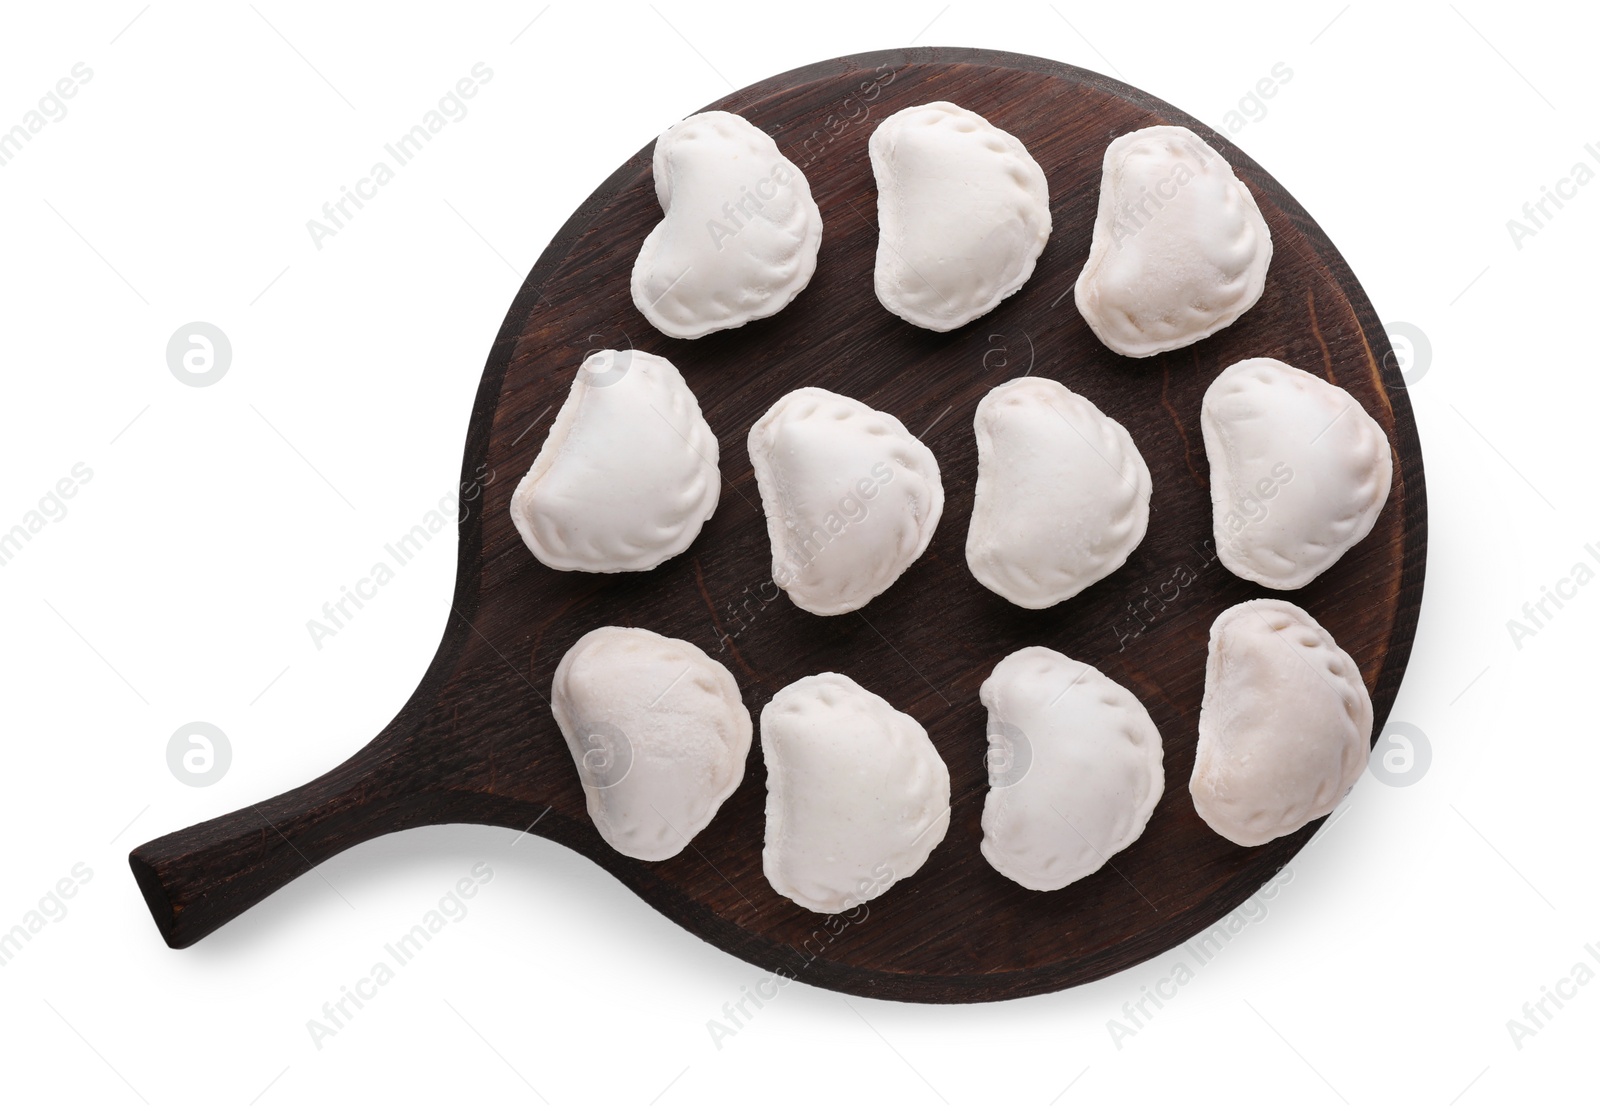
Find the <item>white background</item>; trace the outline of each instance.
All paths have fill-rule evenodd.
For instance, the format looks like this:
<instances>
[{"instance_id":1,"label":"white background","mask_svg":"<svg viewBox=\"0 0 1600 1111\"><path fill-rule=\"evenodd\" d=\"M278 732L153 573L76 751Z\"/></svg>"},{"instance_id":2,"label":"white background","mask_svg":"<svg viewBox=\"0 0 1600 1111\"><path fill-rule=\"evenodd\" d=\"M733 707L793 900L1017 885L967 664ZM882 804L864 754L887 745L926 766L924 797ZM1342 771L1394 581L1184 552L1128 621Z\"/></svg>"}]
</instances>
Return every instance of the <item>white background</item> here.
<instances>
[{"instance_id":1,"label":"white background","mask_svg":"<svg viewBox=\"0 0 1600 1111\"><path fill-rule=\"evenodd\" d=\"M1600 542L1593 492L1595 253L1600 184L1588 184L1519 248L1506 224L1581 161L1600 169L1591 14L1461 4L1060 4L629 6L530 3L349 11L291 3L130 3L10 6L0 21L0 130L12 126L81 61L94 76L0 173L0 318L4 328L0 532L19 522L80 461L94 476L0 573L6 719L0 931L19 923L81 861L93 877L0 973L0 1099L11 1105L294 1106L819 1104L1085 1106L1250 1100L1297 1106L1488 1107L1590 1090L1600 988L1590 983L1519 1047L1506 1024L1581 961L1600 974L1600 899L1594 886L1595 658L1600 586L1588 586L1517 646L1506 625ZM1433 360L1411 391L1427 460L1431 552L1422 624L1394 716L1427 734L1433 762L1414 786L1359 783L1343 817L1299 858L1265 911L1132 1037L1115 1042L1106 1025L1180 959L1174 953L1086 988L999 1005L950 1008L888 1004L791 985L719 1048L706 1027L759 973L661 919L595 866L539 839L481 827L412 831L338 857L189 951L164 948L124 864L132 845L299 784L354 751L400 707L435 649L454 577L454 542L439 540L319 650L305 624L457 483L463 432L485 354L520 281L566 216L609 172L673 120L738 87L807 62L912 42L1033 52L1120 76L1214 125L1279 61L1294 77L1235 139L1302 201L1340 247L1385 320L1415 323L1430 339ZM479 61L494 77L448 129L319 251L305 225ZM319 1049L306 1026L479 860L494 870L467 912ZM232 339L232 368L209 389L180 385L164 362L168 336L188 321L212 321ZM232 766L214 786L186 787L167 769L167 738L194 720L216 723L232 742Z\"/></svg>"}]
</instances>

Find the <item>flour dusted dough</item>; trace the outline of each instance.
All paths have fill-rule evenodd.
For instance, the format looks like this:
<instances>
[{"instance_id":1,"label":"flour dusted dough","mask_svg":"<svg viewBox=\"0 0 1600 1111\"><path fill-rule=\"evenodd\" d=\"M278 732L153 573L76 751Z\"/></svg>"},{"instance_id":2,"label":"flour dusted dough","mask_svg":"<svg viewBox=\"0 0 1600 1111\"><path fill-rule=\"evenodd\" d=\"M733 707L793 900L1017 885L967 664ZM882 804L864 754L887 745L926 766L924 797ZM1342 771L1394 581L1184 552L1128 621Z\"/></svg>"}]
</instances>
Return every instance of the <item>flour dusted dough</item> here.
<instances>
[{"instance_id":1,"label":"flour dusted dough","mask_svg":"<svg viewBox=\"0 0 1600 1111\"><path fill-rule=\"evenodd\" d=\"M937 462L931 452L894 417L851 398L809 386L784 395L751 429L747 443L762 502L772 550L772 579L801 608L818 615L835 615L858 609L889 587L925 551L942 514L944 496Z\"/></svg>"},{"instance_id":2,"label":"flour dusted dough","mask_svg":"<svg viewBox=\"0 0 1600 1111\"><path fill-rule=\"evenodd\" d=\"M1262 293L1272 253L1271 235L1253 197L1222 157L1186 127L1156 126L1121 135L1108 146L1104 157L1099 205L1088 259L1075 285L1075 301L1086 322L1107 347L1126 356L1143 357L1187 346L1231 324L1256 303Z\"/></svg>"},{"instance_id":3,"label":"flour dusted dough","mask_svg":"<svg viewBox=\"0 0 1600 1111\"><path fill-rule=\"evenodd\" d=\"M1051 230L1048 187L1043 171L1018 139L969 110L941 101L903 109L884 120L871 135L869 153L877 184L880 234L875 273L875 291L886 308L916 326L940 332L953 330L988 312L1021 288L1031 275Z\"/></svg>"},{"instance_id":4,"label":"flour dusted dough","mask_svg":"<svg viewBox=\"0 0 1600 1111\"><path fill-rule=\"evenodd\" d=\"M636 350L606 351L592 355L583 363L541 449L511 497L511 516L526 545L541 562L557 570L614 572L650 569L688 548L715 509L721 488L717 443L693 394L669 360Z\"/></svg>"},{"instance_id":5,"label":"flour dusted dough","mask_svg":"<svg viewBox=\"0 0 1600 1111\"><path fill-rule=\"evenodd\" d=\"M752 721L730 672L693 644L642 629L607 626L584 635L563 656L552 682L551 707L576 765L592 820L607 843L624 855L650 861L664 860L680 852L708 822L741 781L752 737Z\"/></svg>"},{"instance_id":6,"label":"flour dusted dough","mask_svg":"<svg viewBox=\"0 0 1600 1111\"><path fill-rule=\"evenodd\" d=\"M1140 836L1164 789L1162 740L1146 709L1133 694L1092 667L1045 647L1028 647L1003 659L979 690L982 703L989 709L988 744L989 790L982 815L982 854L1000 872L1028 889L1054 891L1096 871Z\"/></svg>"},{"instance_id":7,"label":"flour dusted dough","mask_svg":"<svg viewBox=\"0 0 1600 1111\"><path fill-rule=\"evenodd\" d=\"M1262 845L1331 812L1359 777L1367 761L1374 714L1367 689L1356 663L1306 611L1287 601L1262 598L1225 610L1212 625L1195 763L1189 787L1198 815L1220 835L1242 846Z\"/></svg>"},{"instance_id":8,"label":"flour dusted dough","mask_svg":"<svg viewBox=\"0 0 1600 1111\"><path fill-rule=\"evenodd\" d=\"M692 339L778 313L807 285L814 273L823 224L803 173L781 153L771 137L735 113L713 111L691 116L667 129L656 141L652 170L664 219L646 236L632 272L632 295L637 308L657 329L674 338Z\"/></svg>"},{"instance_id":9,"label":"flour dusted dough","mask_svg":"<svg viewBox=\"0 0 1600 1111\"><path fill-rule=\"evenodd\" d=\"M968 566L981 584L1020 606L1038 610L1068 599L1121 566L1146 534L1151 493L1150 472L1127 431L1090 402L1054 380L1023 376L996 387L979 403L974 421L978 450L978 472L966 550Z\"/></svg>"},{"instance_id":10,"label":"flour dusted dough","mask_svg":"<svg viewBox=\"0 0 1600 1111\"><path fill-rule=\"evenodd\" d=\"M1232 364L1215 379L1202 400L1201 429L1210 466L1214 532L1219 559L1233 573L1272 589L1289 590L1306 585L1370 532L1388 496L1392 474L1391 448L1380 426L1345 389L1274 359L1256 358Z\"/></svg>"},{"instance_id":11,"label":"flour dusted dough","mask_svg":"<svg viewBox=\"0 0 1600 1111\"><path fill-rule=\"evenodd\" d=\"M864 902L917 871L944 836L949 825L950 789L948 770L920 724L842 674L824 673L801 679L781 689L761 712L761 745L768 773L764 872L775 891L804 907L822 913L838 913Z\"/></svg>"}]
</instances>

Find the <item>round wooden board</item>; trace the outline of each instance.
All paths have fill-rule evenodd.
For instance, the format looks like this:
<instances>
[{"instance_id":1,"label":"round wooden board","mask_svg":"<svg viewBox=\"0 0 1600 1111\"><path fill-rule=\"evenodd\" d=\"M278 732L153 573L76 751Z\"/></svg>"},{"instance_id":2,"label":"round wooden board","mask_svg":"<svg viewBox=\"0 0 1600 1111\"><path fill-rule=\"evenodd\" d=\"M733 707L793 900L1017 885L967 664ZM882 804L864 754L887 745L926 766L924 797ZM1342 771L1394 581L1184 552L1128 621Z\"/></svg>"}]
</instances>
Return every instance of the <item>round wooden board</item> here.
<instances>
[{"instance_id":1,"label":"round wooden board","mask_svg":"<svg viewBox=\"0 0 1600 1111\"><path fill-rule=\"evenodd\" d=\"M505 821L535 804L552 808L533 830L589 856L682 926L748 961L810 983L864 995L929 1002L992 1000L1052 991L1111 974L1174 947L1229 914L1284 866L1321 823L1253 850L1220 839L1196 816L1189 793L1210 623L1224 607L1270 593L1233 576L1215 560L1199 412L1202 394L1219 370L1243 357L1273 356L1347 388L1388 433L1397 461L1391 495L1371 535L1308 587L1284 595L1310 611L1360 663L1380 724L1386 720L1410 651L1423 585L1426 525L1422 459L1416 429L1387 335L1345 262L1305 211L1261 167L1208 127L1156 99L1109 78L1044 59L979 50L927 48L880 52L823 62L761 82L709 106L745 115L805 171L826 225L816 274L808 289L776 317L691 342L660 336L632 305L628 278L641 241L660 218L646 146L605 182L556 237L527 278L493 349L475 410L464 480L492 471L480 514L463 527L461 578L451 636L463 654L435 686L516 773L500 809L476 807L478 819ZM560 657L582 633L604 624L639 626L696 643L731 669L754 715L780 687L816 671L842 671L922 722L949 767L952 789L950 831L923 868L844 921L808 912L775 894L761 873L766 771L754 744L743 783L687 851L663 863L642 863L614 853L593 831L567 750L543 700ZM627 345L666 356L682 370L720 442L724 487L717 511L689 551L648 574L561 574L537 564L513 530L507 507L586 351ZM977 689L1002 656L1039 643L1096 666L1142 699L1164 738L1166 790L1143 836L1098 872L1056 893L1029 892L995 872L980 855L986 720ZM1263 298L1239 322L1191 348L1139 361L1119 357L1094 339L1070 295L1089 248L1105 146L1117 135L1156 123L1189 126L1223 154L1258 200L1276 249ZM1074 599L1039 613L1016 608L977 584L963 559L976 471L973 410L988 389L1022 373L1058 378L1131 431L1155 483L1147 538L1122 568ZM746 446L747 429L784 392L819 385L894 414L937 455L948 501L930 548L891 589L858 613L822 619L799 610L771 584L767 536ZM920 331L885 311L873 294L877 198L866 147L874 126L896 110L951 99L1020 138L1049 178L1054 230L1028 285L990 314L951 334Z\"/></svg>"}]
</instances>

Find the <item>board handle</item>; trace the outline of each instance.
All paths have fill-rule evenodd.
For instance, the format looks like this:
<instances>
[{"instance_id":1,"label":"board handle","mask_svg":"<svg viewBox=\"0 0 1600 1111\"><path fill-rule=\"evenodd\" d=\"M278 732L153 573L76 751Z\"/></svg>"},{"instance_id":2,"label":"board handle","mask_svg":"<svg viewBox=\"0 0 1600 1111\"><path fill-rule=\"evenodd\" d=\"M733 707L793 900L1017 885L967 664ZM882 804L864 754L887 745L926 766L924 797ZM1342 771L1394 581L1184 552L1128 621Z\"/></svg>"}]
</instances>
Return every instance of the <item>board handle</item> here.
<instances>
[{"instance_id":1,"label":"board handle","mask_svg":"<svg viewBox=\"0 0 1600 1111\"><path fill-rule=\"evenodd\" d=\"M382 834L443 820L438 796L415 793L389 779L380 786L368 777L370 749L314 781L276 797L147 842L131 851L128 862L163 939L172 948L186 948L335 854Z\"/></svg>"}]
</instances>

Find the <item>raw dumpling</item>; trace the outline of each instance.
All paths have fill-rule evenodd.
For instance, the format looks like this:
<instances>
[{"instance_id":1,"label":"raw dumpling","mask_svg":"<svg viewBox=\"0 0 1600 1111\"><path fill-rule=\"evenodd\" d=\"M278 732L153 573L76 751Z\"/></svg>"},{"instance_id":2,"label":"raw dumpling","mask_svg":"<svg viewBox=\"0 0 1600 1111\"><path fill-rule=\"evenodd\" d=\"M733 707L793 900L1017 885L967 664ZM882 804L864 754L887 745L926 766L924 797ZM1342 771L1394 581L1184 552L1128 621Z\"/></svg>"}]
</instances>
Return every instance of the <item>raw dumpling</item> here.
<instances>
[{"instance_id":1,"label":"raw dumpling","mask_svg":"<svg viewBox=\"0 0 1600 1111\"><path fill-rule=\"evenodd\" d=\"M664 358L631 350L594 353L583 363L541 449L511 498L511 516L526 545L541 562L554 569L599 572L648 570L688 548L714 510L719 498L718 442L703 417L697 401L673 364Z\"/></svg>"},{"instance_id":2,"label":"raw dumpling","mask_svg":"<svg viewBox=\"0 0 1600 1111\"><path fill-rule=\"evenodd\" d=\"M1392 472L1391 449L1381 428L1346 390L1274 359L1254 358L1231 365L1206 390L1201 411L1201 429L1210 465L1214 531L1219 560L1233 573L1272 589L1291 590L1309 583L1370 532L1389 494Z\"/></svg>"},{"instance_id":3,"label":"raw dumpling","mask_svg":"<svg viewBox=\"0 0 1600 1111\"><path fill-rule=\"evenodd\" d=\"M1121 566L1146 534L1152 483L1146 464L1126 430L1083 397L1050 379L1023 376L996 387L979 403L974 422L978 451L978 472L965 555L972 573L984 586L1019 606L1039 610L1071 597Z\"/></svg>"},{"instance_id":4,"label":"raw dumpling","mask_svg":"<svg viewBox=\"0 0 1600 1111\"><path fill-rule=\"evenodd\" d=\"M715 110L692 116L670 127L656 141L652 171L664 219L645 238L632 273L632 297L639 310L659 331L674 338L692 339L778 313L808 284L814 272L823 223L802 171L782 155L772 138L737 114Z\"/></svg>"},{"instance_id":5,"label":"raw dumpling","mask_svg":"<svg viewBox=\"0 0 1600 1111\"><path fill-rule=\"evenodd\" d=\"M970 111L942 101L900 110L883 121L870 137L869 152L878 190L879 241L875 273L876 295L887 309L916 326L940 332L953 330L992 310L1026 283L1051 231L1048 187L1043 171L1018 139Z\"/></svg>"},{"instance_id":6,"label":"raw dumpling","mask_svg":"<svg viewBox=\"0 0 1600 1111\"><path fill-rule=\"evenodd\" d=\"M1261 598L1226 609L1212 625L1191 790L1197 814L1218 834L1239 845L1256 847L1330 813L1355 783L1367 763L1374 714L1369 695L1356 663L1308 613L1288 601Z\"/></svg>"},{"instance_id":7,"label":"raw dumpling","mask_svg":"<svg viewBox=\"0 0 1600 1111\"><path fill-rule=\"evenodd\" d=\"M773 556L773 580L801 608L818 615L835 615L858 609L889 587L926 549L942 513L944 496L937 462L931 452L895 418L853 399L809 386L785 395L750 429L749 453L762 500Z\"/></svg>"},{"instance_id":8,"label":"raw dumpling","mask_svg":"<svg viewBox=\"0 0 1600 1111\"><path fill-rule=\"evenodd\" d=\"M800 679L780 690L761 712L761 746L768 773L764 873L776 892L804 907L822 913L839 913L874 897L918 870L948 830L950 809L949 773L921 724L842 674L824 673Z\"/></svg>"},{"instance_id":9,"label":"raw dumpling","mask_svg":"<svg viewBox=\"0 0 1600 1111\"><path fill-rule=\"evenodd\" d=\"M982 854L999 872L1028 889L1054 891L1096 871L1141 835L1164 787L1162 740L1146 709L1133 694L1092 667L1045 647L1028 647L1003 659L980 689L980 700L989 709L988 742L989 791L982 814Z\"/></svg>"},{"instance_id":10,"label":"raw dumpling","mask_svg":"<svg viewBox=\"0 0 1600 1111\"><path fill-rule=\"evenodd\" d=\"M621 854L650 862L666 859L680 852L709 821L741 781L752 736L752 721L730 672L695 645L638 628L602 627L583 636L567 651L554 674L551 707L577 767L591 817L603 839Z\"/></svg>"},{"instance_id":11,"label":"raw dumpling","mask_svg":"<svg viewBox=\"0 0 1600 1111\"><path fill-rule=\"evenodd\" d=\"M1086 322L1107 347L1126 356L1143 357L1187 346L1228 326L1256 303L1262 293L1272 253L1271 235L1253 197L1222 157L1186 127L1154 126L1123 135L1111 142L1104 156L1100 198L1089 256L1075 286L1075 301Z\"/></svg>"}]
</instances>

